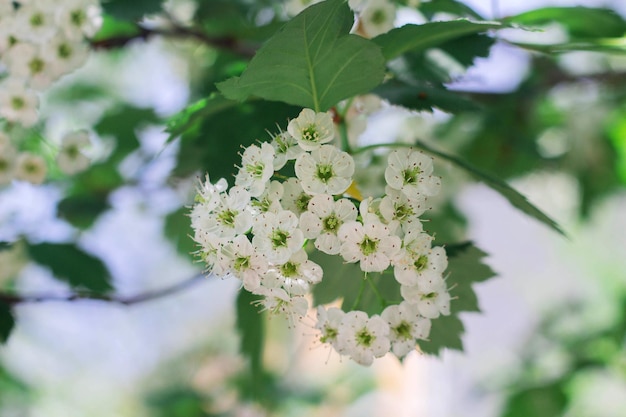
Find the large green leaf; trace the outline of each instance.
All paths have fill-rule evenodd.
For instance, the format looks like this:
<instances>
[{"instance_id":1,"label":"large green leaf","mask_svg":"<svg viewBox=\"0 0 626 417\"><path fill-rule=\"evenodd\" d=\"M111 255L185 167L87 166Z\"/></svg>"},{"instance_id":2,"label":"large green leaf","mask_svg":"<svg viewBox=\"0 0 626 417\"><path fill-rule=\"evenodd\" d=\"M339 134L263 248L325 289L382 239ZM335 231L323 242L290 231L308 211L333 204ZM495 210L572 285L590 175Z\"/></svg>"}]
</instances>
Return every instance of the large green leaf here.
<instances>
[{"instance_id":1,"label":"large green leaf","mask_svg":"<svg viewBox=\"0 0 626 417\"><path fill-rule=\"evenodd\" d=\"M592 8L577 6L579 7L550 7L533 10L508 18L507 21L524 25L543 25L555 22L562 24L568 31L572 37L579 38L599 38L622 37L626 31L626 21L613 10L608 9Z\"/></svg>"},{"instance_id":2,"label":"large green leaf","mask_svg":"<svg viewBox=\"0 0 626 417\"><path fill-rule=\"evenodd\" d=\"M238 295L236 303L237 321L236 320L237 329L240 335L240 351L242 355L249 359L249 367L250 373L249 383L245 385L253 398L264 389L261 382L264 376L262 360L264 345L265 326L264 325L264 315L259 307L256 303L262 298L243 289L241 289Z\"/></svg>"},{"instance_id":3,"label":"large green leaf","mask_svg":"<svg viewBox=\"0 0 626 417\"><path fill-rule=\"evenodd\" d=\"M43 243L28 246L28 251L31 258L36 262L44 266L48 267L57 278L67 282L74 288L80 290L87 290L99 293L104 293L112 289L110 278L108 271L104 264L97 258L86 253L72 244L57 244Z\"/></svg>"},{"instance_id":4,"label":"large green leaf","mask_svg":"<svg viewBox=\"0 0 626 417\"><path fill-rule=\"evenodd\" d=\"M542 386L529 388L518 392L509 398L501 415L504 417L525 417L529 416L538 417L553 417L562 416L567 403L567 397L564 391L563 384L559 381Z\"/></svg>"},{"instance_id":5,"label":"large green leaf","mask_svg":"<svg viewBox=\"0 0 626 417\"><path fill-rule=\"evenodd\" d=\"M424 110L431 111L435 108L448 112L453 113L464 111L474 111L480 109L479 105L465 97L462 94L447 90L444 86L431 85L424 83L407 84L400 81L390 81L376 88L374 92L391 103L411 109L420 111Z\"/></svg>"},{"instance_id":6,"label":"large green leaf","mask_svg":"<svg viewBox=\"0 0 626 417\"><path fill-rule=\"evenodd\" d=\"M382 81L384 74L384 59L379 48L371 41L349 33L354 18L345 1L339 0L328 0L308 8L289 22L259 50L242 75L218 84L218 88L227 98L240 101L252 96L284 102L321 111L325 111L341 100L355 95L368 92Z\"/></svg>"},{"instance_id":7,"label":"large green leaf","mask_svg":"<svg viewBox=\"0 0 626 417\"><path fill-rule=\"evenodd\" d=\"M552 229L565 236L565 233L557 223L530 202L521 194L504 181L492 175L481 170L464 160L456 156L437 150L426 144L420 141L416 141L415 146L452 163L464 169L471 174L477 179L483 182L503 196L515 207L532 217L551 227Z\"/></svg>"},{"instance_id":8,"label":"large green leaf","mask_svg":"<svg viewBox=\"0 0 626 417\"><path fill-rule=\"evenodd\" d=\"M104 0L102 3L102 7L105 12L117 18L122 19L131 20L138 19L147 14L156 13L160 11L163 0L134 0L130 1L126 0Z\"/></svg>"},{"instance_id":9,"label":"large green leaf","mask_svg":"<svg viewBox=\"0 0 626 417\"><path fill-rule=\"evenodd\" d=\"M419 5L419 11L423 14L430 20L435 14L440 13L454 14L460 17L466 17L481 20L485 19L471 8L463 3L455 0L433 0L428 2L424 2Z\"/></svg>"},{"instance_id":10,"label":"large green leaf","mask_svg":"<svg viewBox=\"0 0 626 417\"><path fill-rule=\"evenodd\" d=\"M0 344L5 343L8 339L13 328L15 324L14 317L10 306L4 302L0 301Z\"/></svg>"},{"instance_id":11,"label":"large green leaf","mask_svg":"<svg viewBox=\"0 0 626 417\"><path fill-rule=\"evenodd\" d=\"M371 40L380 46L386 59L389 60L401 55L406 52L413 51L424 50L428 48L437 47L449 41L469 35L483 32L493 29L500 29L506 27L502 24L497 22L473 22L463 19L453 21L435 22L418 25L409 24L392 30Z\"/></svg>"}]
</instances>

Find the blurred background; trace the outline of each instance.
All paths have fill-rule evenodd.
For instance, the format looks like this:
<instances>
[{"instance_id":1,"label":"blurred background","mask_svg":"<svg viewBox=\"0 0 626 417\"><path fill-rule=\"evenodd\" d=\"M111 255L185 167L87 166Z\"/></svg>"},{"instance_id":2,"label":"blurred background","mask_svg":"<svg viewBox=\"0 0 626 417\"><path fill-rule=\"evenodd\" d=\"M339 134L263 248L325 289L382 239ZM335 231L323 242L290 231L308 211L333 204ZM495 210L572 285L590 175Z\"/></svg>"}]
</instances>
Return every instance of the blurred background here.
<instances>
[{"instance_id":1,"label":"blurred background","mask_svg":"<svg viewBox=\"0 0 626 417\"><path fill-rule=\"evenodd\" d=\"M482 313L462 313L464 352L446 350L439 358L413 352L401 363L391 356L376 360L371 368L360 367L315 341L314 321L289 329L280 318L268 319L261 393L265 408L250 400L235 318L237 281L201 277L203 267L184 254L190 250L183 219L202 165L187 158L195 149L169 139L161 121L214 90L214 81L241 70L242 62L192 40L160 37L133 40L120 49L104 49L93 52L85 66L57 82L42 98L41 114L46 120L44 135L53 144L67 128L96 130L91 152L95 161L110 155L111 135L121 130L137 137L139 146L119 160L119 181L109 188L106 210L89 219L57 216L70 192L62 181L36 186L18 181L0 190L0 240L9 242L22 235L30 241L63 242L76 236L76 225L85 220L77 241L82 249L103 259L113 278L117 295L134 296L191 280L189 285L168 295L128 306L97 300L29 302L15 305L16 325L7 343L0 347L0 417L147 416L178 417L225 416L330 416L623 417L626 411L626 54L577 50L548 57L535 47L521 48L511 42L540 45L568 35L567 30L552 23L541 32L512 29L499 32L487 58L479 58L444 84L483 105L483 110L448 113L439 110L410 112L386 105L372 114L358 139L363 144L394 140L434 140L475 164L506 179L565 229L565 238L518 211L490 188L474 183L444 162L436 168L449 192L438 205L442 241L458 237L471 240L489 256L485 261L498 276L475 287ZM49 270L28 261L18 247L0 252L0 285L21 294L67 295L70 286L53 278ZM470 0L464 2L486 18L500 18L547 6L609 7L626 19L626 4L622 1ZM202 134L232 129L232 135L251 142L257 133L285 122L290 110L274 104L240 110L257 112L267 121L254 132L237 123L237 114L230 113ZM191 20L200 10L194 1L166 1L165 8L182 23ZM428 18L400 8L395 24ZM217 164L227 146L201 162ZM146 23L159 25L157 16Z\"/></svg>"}]
</instances>

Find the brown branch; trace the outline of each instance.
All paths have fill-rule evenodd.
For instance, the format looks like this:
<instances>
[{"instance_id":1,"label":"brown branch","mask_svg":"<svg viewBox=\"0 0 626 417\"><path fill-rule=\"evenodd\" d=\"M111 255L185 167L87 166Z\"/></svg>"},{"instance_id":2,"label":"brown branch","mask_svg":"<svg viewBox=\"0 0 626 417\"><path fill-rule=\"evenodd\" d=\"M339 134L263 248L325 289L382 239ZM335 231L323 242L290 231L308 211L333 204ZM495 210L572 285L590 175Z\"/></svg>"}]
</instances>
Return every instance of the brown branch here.
<instances>
[{"instance_id":1,"label":"brown branch","mask_svg":"<svg viewBox=\"0 0 626 417\"><path fill-rule=\"evenodd\" d=\"M71 302L85 300L91 300L100 301L128 306L145 302L165 297L182 291L197 284L205 279L204 274L198 274L188 279L164 288L130 296L108 295L89 292L74 292L67 295L39 294L17 294L6 292L0 292L0 302L12 306L17 304L30 303L37 303L55 301Z\"/></svg>"},{"instance_id":2,"label":"brown branch","mask_svg":"<svg viewBox=\"0 0 626 417\"><path fill-rule=\"evenodd\" d=\"M229 51L235 54L248 58L254 56L256 49L241 42L238 38L231 36L212 37L201 31L171 22L170 28L149 28L136 23L135 25L138 32L133 34L113 37L97 40L93 40L89 43L93 49L114 49L123 47L132 41L139 40L147 41L154 36L161 36L169 38L182 39L194 39L214 48Z\"/></svg>"}]
</instances>

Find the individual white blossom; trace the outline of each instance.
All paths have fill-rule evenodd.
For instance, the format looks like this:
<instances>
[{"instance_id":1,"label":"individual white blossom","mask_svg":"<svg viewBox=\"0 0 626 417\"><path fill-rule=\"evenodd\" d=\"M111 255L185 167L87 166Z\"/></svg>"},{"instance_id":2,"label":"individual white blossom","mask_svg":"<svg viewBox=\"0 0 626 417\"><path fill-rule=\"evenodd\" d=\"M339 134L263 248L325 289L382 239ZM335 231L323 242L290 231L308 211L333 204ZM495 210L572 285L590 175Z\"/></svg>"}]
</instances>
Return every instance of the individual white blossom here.
<instances>
[{"instance_id":1,"label":"individual white blossom","mask_svg":"<svg viewBox=\"0 0 626 417\"><path fill-rule=\"evenodd\" d=\"M300 250L304 242L304 237L302 232L298 227L298 219L295 214L288 210L284 210L277 213L268 212L260 214L255 220L253 231L254 235L252 242L256 249L265 255L270 262L281 264L287 262L292 254Z\"/></svg>"},{"instance_id":2,"label":"individual white blossom","mask_svg":"<svg viewBox=\"0 0 626 417\"><path fill-rule=\"evenodd\" d=\"M394 275L397 281L404 285L412 286L416 285L424 292L432 292L439 288L444 280L443 275L448 265L446 253L443 248L438 246L421 252L407 250L403 250L403 256L396 259L394 270ZM428 236L425 232L421 236Z\"/></svg>"},{"instance_id":3,"label":"individual white blossom","mask_svg":"<svg viewBox=\"0 0 626 417\"><path fill-rule=\"evenodd\" d=\"M344 198L334 201L332 196L325 194L319 194L314 196L309 203L308 210L300 215L300 227L304 235L308 239L315 239L315 247L322 252L333 255L339 254L341 246L341 241L337 235L341 225L347 222L356 220L358 213L356 208L350 200Z\"/></svg>"},{"instance_id":4,"label":"individual white blossom","mask_svg":"<svg viewBox=\"0 0 626 417\"><path fill-rule=\"evenodd\" d=\"M282 169L289 160L295 160L298 156L304 152L304 151L298 144L297 140L286 131L284 131L272 137L271 144L275 151L274 166L274 170L278 171L278 170Z\"/></svg>"},{"instance_id":5,"label":"individual white blossom","mask_svg":"<svg viewBox=\"0 0 626 417\"><path fill-rule=\"evenodd\" d=\"M251 145L246 148L242 156L242 163L237 175L235 184L243 187L247 189L252 197L259 197L263 192L267 183L271 177L274 171L273 163L274 155L274 149L269 143L262 143L261 147L255 145Z\"/></svg>"},{"instance_id":6,"label":"individual white blossom","mask_svg":"<svg viewBox=\"0 0 626 417\"><path fill-rule=\"evenodd\" d=\"M25 127L33 126L38 120L38 116L37 109L39 102L38 96L34 91L27 88L23 81L15 79L9 79L0 84L0 116L11 122L19 123Z\"/></svg>"},{"instance_id":7,"label":"individual white blossom","mask_svg":"<svg viewBox=\"0 0 626 417\"><path fill-rule=\"evenodd\" d=\"M273 314L281 314L287 317L293 327L296 318L301 318L306 315L308 308L308 302L305 297L301 295L289 294L287 290L283 287L285 281L276 274L270 271L262 277L261 284L254 292L255 294L262 295L264 298L258 302L263 308Z\"/></svg>"},{"instance_id":8,"label":"individual white blossom","mask_svg":"<svg viewBox=\"0 0 626 417\"><path fill-rule=\"evenodd\" d=\"M346 222L339 229L338 235L342 242L340 250L341 255L346 262L350 263L359 262L362 270L366 272L380 272L385 270L390 264L391 260L401 248L401 241L399 237L391 235L388 227L381 222L372 220L363 224L357 221Z\"/></svg>"},{"instance_id":9,"label":"individual white blossom","mask_svg":"<svg viewBox=\"0 0 626 417\"><path fill-rule=\"evenodd\" d=\"M41 43L49 38L56 32L57 28L55 20L55 13L58 7L56 2L45 0L34 0L22 3L15 13L16 27L20 28L16 35L17 38L31 41L32 42Z\"/></svg>"},{"instance_id":10,"label":"individual white blossom","mask_svg":"<svg viewBox=\"0 0 626 417\"><path fill-rule=\"evenodd\" d=\"M252 215L249 209L250 197L248 191L238 186L233 186L228 193L225 192L217 194L218 201L211 200L209 203L199 203L194 206L191 213L191 221L193 229L213 234L219 237L232 238L248 231L252 226L253 220Z\"/></svg>"},{"instance_id":11,"label":"individual white blossom","mask_svg":"<svg viewBox=\"0 0 626 417\"><path fill-rule=\"evenodd\" d=\"M386 354L390 350L389 329L387 322L378 316L373 316L369 319L367 314L361 311L350 311L345 315L339 328L338 342L344 352L359 364L367 366L371 365L375 357L380 357Z\"/></svg>"},{"instance_id":12,"label":"individual white blossom","mask_svg":"<svg viewBox=\"0 0 626 417\"><path fill-rule=\"evenodd\" d=\"M284 263L276 266L275 268L278 274L286 280L301 280L307 283L314 284L318 283L322 280L323 272L321 267L317 264L309 260L306 252L304 249L300 249L292 254L290 258Z\"/></svg>"},{"instance_id":13,"label":"individual white blossom","mask_svg":"<svg viewBox=\"0 0 626 417\"><path fill-rule=\"evenodd\" d=\"M346 354L346 350L343 344L340 343L339 338L339 329L343 320L346 315L344 311L338 308L334 307L327 309L322 306L318 306L317 311L317 320L315 328L321 331L320 340L323 343L330 343L333 348L340 354Z\"/></svg>"},{"instance_id":14,"label":"individual white blossom","mask_svg":"<svg viewBox=\"0 0 626 417\"><path fill-rule=\"evenodd\" d=\"M368 38L372 38L393 29L396 12L395 4L387 0L368 0L365 4L361 6L361 11L359 15L359 28L361 33Z\"/></svg>"},{"instance_id":15,"label":"individual white blossom","mask_svg":"<svg viewBox=\"0 0 626 417\"><path fill-rule=\"evenodd\" d=\"M55 20L58 27L63 29L66 36L71 39L81 40L83 36L92 37L98 31L102 24L101 8L98 0L64 0L63 7L59 7L55 16Z\"/></svg>"},{"instance_id":16,"label":"individual white blossom","mask_svg":"<svg viewBox=\"0 0 626 417\"><path fill-rule=\"evenodd\" d=\"M417 285L409 286L401 285L401 294L404 300L408 302L416 305L419 312L422 316L433 320L441 315L450 315L450 295L447 289L444 281L443 280L434 291L424 291Z\"/></svg>"},{"instance_id":17,"label":"individual white blossom","mask_svg":"<svg viewBox=\"0 0 626 417\"><path fill-rule=\"evenodd\" d=\"M16 45L7 52L4 57L8 67L8 70L12 77L24 80L31 88L41 91L51 85L56 78L51 68L51 63L43 53L45 46L23 42Z\"/></svg>"},{"instance_id":18,"label":"individual white blossom","mask_svg":"<svg viewBox=\"0 0 626 417\"><path fill-rule=\"evenodd\" d=\"M267 261L263 255L256 250L245 235L239 235L234 238L232 242L225 244L221 251L222 261L230 273L241 280L245 289L252 292L257 291L260 285L262 275L267 271L269 266Z\"/></svg>"},{"instance_id":19,"label":"individual white blossom","mask_svg":"<svg viewBox=\"0 0 626 417\"><path fill-rule=\"evenodd\" d=\"M391 349L394 354L399 357L403 357L415 348L416 343L416 339L426 339L430 333L431 321L426 318L421 316L416 305L404 301L398 305L387 306L380 316L386 321L390 328L389 337L391 344Z\"/></svg>"},{"instance_id":20,"label":"individual white blossom","mask_svg":"<svg viewBox=\"0 0 626 417\"><path fill-rule=\"evenodd\" d=\"M432 159L423 153L412 148L397 150L392 151L388 157L388 165L385 171L385 179L387 183L391 188L402 191L408 198L413 199L419 198L420 195L427 196L434 196L439 192L441 184L439 177L432 176L433 166Z\"/></svg>"},{"instance_id":21,"label":"individual white blossom","mask_svg":"<svg viewBox=\"0 0 626 417\"><path fill-rule=\"evenodd\" d=\"M283 183L284 192L281 200L281 204L284 209L292 212L299 216L308 209L308 205L312 197L312 196L304 191L301 185L301 181L297 178L292 177Z\"/></svg>"},{"instance_id":22,"label":"individual white blossom","mask_svg":"<svg viewBox=\"0 0 626 417\"><path fill-rule=\"evenodd\" d=\"M341 151L332 145L323 145L310 153L304 153L297 158L295 166L295 171L297 176L301 181L301 185L305 192L312 194L329 194L334 195L343 193L351 185L355 167L353 159L348 153Z\"/></svg>"},{"instance_id":23,"label":"individual white blossom","mask_svg":"<svg viewBox=\"0 0 626 417\"><path fill-rule=\"evenodd\" d=\"M27 152L23 152L18 155L14 171L14 175L16 179L26 181L35 184L41 184L45 179L47 172L47 166L45 160L40 156Z\"/></svg>"},{"instance_id":24,"label":"individual white blossom","mask_svg":"<svg viewBox=\"0 0 626 417\"><path fill-rule=\"evenodd\" d=\"M386 194L381 200L379 206L379 210L385 221L389 224L394 222L401 226L404 226L405 230L411 227L411 225L417 224L421 225L419 217L426 211L426 198L421 194L413 198L409 198L405 193L387 186L386 189ZM396 228L389 226L394 230Z\"/></svg>"},{"instance_id":25,"label":"individual white blossom","mask_svg":"<svg viewBox=\"0 0 626 417\"><path fill-rule=\"evenodd\" d=\"M81 151L90 144L89 135L87 131L78 131L66 134L62 140L60 149L56 159L58 165L61 171L71 175L85 170L90 164L90 159Z\"/></svg>"},{"instance_id":26,"label":"individual white blossom","mask_svg":"<svg viewBox=\"0 0 626 417\"><path fill-rule=\"evenodd\" d=\"M283 210L280 201L284 192L283 184L277 181L270 181L261 195L251 200L252 207L259 213L268 212L277 212Z\"/></svg>"},{"instance_id":27,"label":"individual white blossom","mask_svg":"<svg viewBox=\"0 0 626 417\"><path fill-rule=\"evenodd\" d=\"M334 137L334 125L330 114L321 112L317 113L310 109L306 108L302 110L297 118L291 120L288 125L288 132L297 141L301 148L307 151L312 151L317 149L323 144L332 141Z\"/></svg>"},{"instance_id":28,"label":"individual white blossom","mask_svg":"<svg viewBox=\"0 0 626 417\"><path fill-rule=\"evenodd\" d=\"M51 77L57 79L66 74L82 66L89 56L89 49L85 43L67 37L66 35L59 33L48 40L42 51L42 55L47 63Z\"/></svg>"}]
</instances>

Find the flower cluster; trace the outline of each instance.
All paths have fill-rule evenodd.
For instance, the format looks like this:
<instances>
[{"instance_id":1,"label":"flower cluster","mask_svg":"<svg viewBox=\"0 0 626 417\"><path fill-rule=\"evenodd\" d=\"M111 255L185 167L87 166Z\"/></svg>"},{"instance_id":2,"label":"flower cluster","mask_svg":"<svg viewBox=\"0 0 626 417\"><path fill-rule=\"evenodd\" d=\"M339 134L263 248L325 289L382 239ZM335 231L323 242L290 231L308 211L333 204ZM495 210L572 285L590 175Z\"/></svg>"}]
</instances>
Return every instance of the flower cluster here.
<instances>
[{"instance_id":1,"label":"flower cluster","mask_svg":"<svg viewBox=\"0 0 626 417\"><path fill-rule=\"evenodd\" d=\"M269 311L286 313L292 318L306 316L309 305L306 297L311 287L323 279L322 267L308 259L306 248L341 257L345 263L356 263L364 274L359 277L343 277L339 279L365 279L368 273L389 271L399 286L403 300L388 300L389 305L379 315L369 316L362 311L347 311L319 306L317 327L321 332L320 340L331 344L338 352L349 356L359 363L367 365L390 350L400 358L414 349L417 340L428 338L431 320L449 312L449 296L443 273L448 266L444 248L432 246L432 237L423 230L420 218L427 208L427 199L440 191L440 179L433 175L432 159L421 152L410 148L390 152L385 173L386 191L382 197L355 198L353 179L355 164L351 155L337 148L333 143L335 129L330 114L304 109L297 118L290 121L286 130L274 136L271 142L250 146L243 151L241 165L231 188L223 178L211 185L208 177L201 185L191 215L194 238L200 247L198 254L216 276L233 276L241 280L244 289L262 296L261 304ZM292 165L295 176L282 175L279 171L288 164Z\"/></svg>"},{"instance_id":2,"label":"flower cluster","mask_svg":"<svg viewBox=\"0 0 626 417\"><path fill-rule=\"evenodd\" d=\"M88 48L84 41L84 36L92 36L98 28L100 23L98 0L65 0L61 2L52 2L45 0L21 0L16 2L4 1L0 3L0 63L6 68L7 76L0 86L0 116L11 122L19 123L28 127L37 123L38 92L48 87L58 78L82 65L87 58Z\"/></svg>"}]
</instances>

